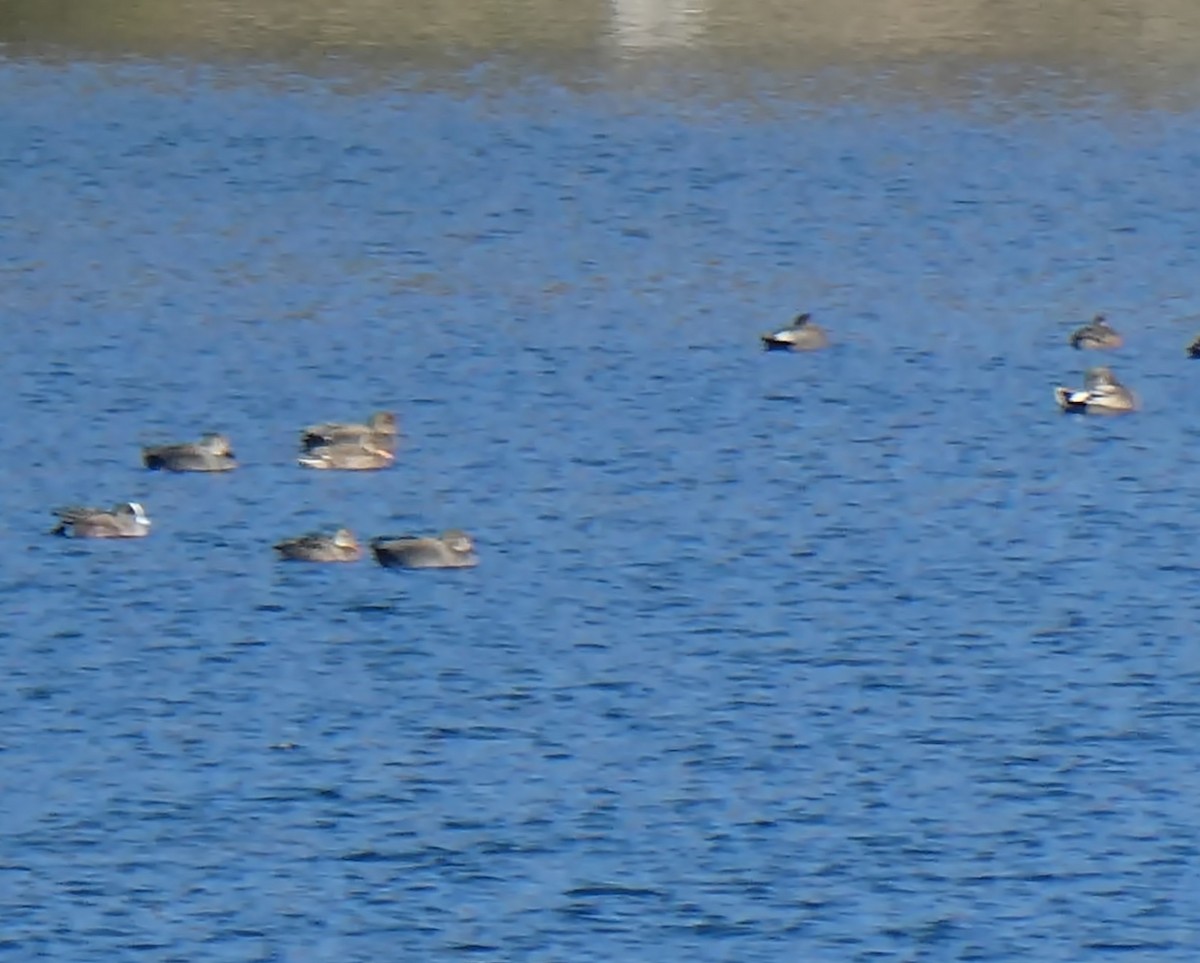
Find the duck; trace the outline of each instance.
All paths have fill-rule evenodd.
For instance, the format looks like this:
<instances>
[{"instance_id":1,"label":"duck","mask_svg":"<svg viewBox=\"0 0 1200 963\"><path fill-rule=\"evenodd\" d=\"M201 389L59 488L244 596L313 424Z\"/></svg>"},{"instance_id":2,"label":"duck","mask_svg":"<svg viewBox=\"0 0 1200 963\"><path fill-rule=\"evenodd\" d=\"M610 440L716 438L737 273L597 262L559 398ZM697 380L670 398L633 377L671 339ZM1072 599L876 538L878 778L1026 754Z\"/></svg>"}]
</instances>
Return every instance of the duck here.
<instances>
[{"instance_id":1,"label":"duck","mask_svg":"<svg viewBox=\"0 0 1200 963\"><path fill-rule=\"evenodd\" d=\"M303 452L298 459L298 464L304 467L316 469L353 470L376 470L388 467L394 462L395 456L391 451L370 443L352 443L348 442L314 447Z\"/></svg>"},{"instance_id":2,"label":"duck","mask_svg":"<svg viewBox=\"0 0 1200 963\"><path fill-rule=\"evenodd\" d=\"M797 315L788 327L772 333L765 334L760 336L766 350L783 350L802 351L823 349L828 346L829 340L825 330L811 321L811 313L805 312Z\"/></svg>"},{"instance_id":3,"label":"duck","mask_svg":"<svg viewBox=\"0 0 1200 963\"><path fill-rule=\"evenodd\" d=\"M154 470L167 470L177 472L221 472L235 469L237 465L229 437L218 433L207 433L197 442L143 447L142 458L145 467Z\"/></svg>"},{"instance_id":4,"label":"duck","mask_svg":"<svg viewBox=\"0 0 1200 963\"><path fill-rule=\"evenodd\" d=\"M1200 358L1200 336L1198 336L1188 345L1187 354L1189 358Z\"/></svg>"},{"instance_id":5,"label":"duck","mask_svg":"<svg viewBox=\"0 0 1200 963\"><path fill-rule=\"evenodd\" d=\"M1119 382L1110 368L1104 366L1090 367L1084 374L1084 389L1073 389L1059 386L1055 390L1055 397L1064 412L1079 412L1091 414L1116 414L1133 411L1137 406L1135 397L1129 389Z\"/></svg>"},{"instance_id":6,"label":"duck","mask_svg":"<svg viewBox=\"0 0 1200 963\"><path fill-rule=\"evenodd\" d=\"M150 533L151 523L142 505L136 502L119 503L111 509L105 509L83 506L70 506L54 510L59 522L52 530L50 534L87 538L131 538L142 537Z\"/></svg>"},{"instance_id":7,"label":"duck","mask_svg":"<svg viewBox=\"0 0 1200 963\"><path fill-rule=\"evenodd\" d=\"M435 537L401 536L382 536L371 539L370 546L377 561L384 567L413 568L465 568L477 566L478 560L472 538L460 529L450 529Z\"/></svg>"},{"instance_id":8,"label":"duck","mask_svg":"<svg viewBox=\"0 0 1200 963\"><path fill-rule=\"evenodd\" d=\"M1123 346L1123 338L1116 330L1109 325L1104 315L1096 314L1091 322L1076 329L1070 336L1070 344L1077 349L1114 349Z\"/></svg>"},{"instance_id":9,"label":"duck","mask_svg":"<svg viewBox=\"0 0 1200 963\"><path fill-rule=\"evenodd\" d=\"M362 554L360 545L353 533L348 528L340 528L331 534L314 532L283 540L273 546L283 559L322 562L348 562L358 560Z\"/></svg>"},{"instance_id":10,"label":"duck","mask_svg":"<svg viewBox=\"0 0 1200 963\"><path fill-rule=\"evenodd\" d=\"M373 413L365 423L344 423L328 422L308 426L301 430L301 448L305 451L342 444L369 444L374 447L394 454L398 430L398 419L393 412L382 410Z\"/></svg>"}]
</instances>

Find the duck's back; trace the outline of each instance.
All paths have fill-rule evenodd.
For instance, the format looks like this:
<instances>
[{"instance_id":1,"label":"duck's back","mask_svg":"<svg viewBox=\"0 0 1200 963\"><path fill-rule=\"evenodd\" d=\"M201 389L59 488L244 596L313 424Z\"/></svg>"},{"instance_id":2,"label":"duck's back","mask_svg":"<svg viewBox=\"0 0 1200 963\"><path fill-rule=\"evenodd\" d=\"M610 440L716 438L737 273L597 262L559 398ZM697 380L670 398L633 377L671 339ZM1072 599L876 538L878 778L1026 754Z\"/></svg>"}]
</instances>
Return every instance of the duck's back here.
<instances>
[{"instance_id":1,"label":"duck's back","mask_svg":"<svg viewBox=\"0 0 1200 963\"><path fill-rule=\"evenodd\" d=\"M236 467L236 462L231 456L204 450L194 445L183 444L179 445L151 446L143 449L143 463L148 469L182 472L214 472L231 470Z\"/></svg>"},{"instance_id":2,"label":"duck's back","mask_svg":"<svg viewBox=\"0 0 1200 963\"><path fill-rule=\"evenodd\" d=\"M413 536L394 537L381 537L372 540L371 546L373 553L380 564L389 567L418 568L449 568L472 567L477 563L473 553L461 554L453 551L439 539Z\"/></svg>"}]
</instances>

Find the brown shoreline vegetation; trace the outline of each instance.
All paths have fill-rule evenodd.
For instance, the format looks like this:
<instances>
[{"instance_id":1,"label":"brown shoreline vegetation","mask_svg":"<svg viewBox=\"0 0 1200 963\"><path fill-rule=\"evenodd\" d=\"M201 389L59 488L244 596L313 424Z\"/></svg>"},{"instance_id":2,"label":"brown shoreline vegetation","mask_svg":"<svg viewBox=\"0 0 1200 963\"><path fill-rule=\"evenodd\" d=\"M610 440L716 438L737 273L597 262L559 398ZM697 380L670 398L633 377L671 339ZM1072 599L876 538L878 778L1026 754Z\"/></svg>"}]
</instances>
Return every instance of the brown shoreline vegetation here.
<instances>
[{"instance_id":1,"label":"brown shoreline vegetation","mask_svg":"<svg viewBox=\"0 0 1200 963\"><path fill-rule=\"evenodd\" d=\"M214 0L201 4L170 0L143 0L134 6L120 0L50 3L41 0L9 0L0 6L0 41L9 53L88 52L99 55L296 61L337 55L355 61L412 65L478 55L587 60L618 48L684 48L716 56L722 64L770 67L954 57L1000 62L1038 62L1046 65L1100 63L1111 69L1197 70L1200 59L1193 39L1200 34L1200 5L1191 0L1125 0L1097 5L1093 0L829 0L801 3L790 0L425 0L408 4L384 0Z\"/></svg>"}]
</instances>

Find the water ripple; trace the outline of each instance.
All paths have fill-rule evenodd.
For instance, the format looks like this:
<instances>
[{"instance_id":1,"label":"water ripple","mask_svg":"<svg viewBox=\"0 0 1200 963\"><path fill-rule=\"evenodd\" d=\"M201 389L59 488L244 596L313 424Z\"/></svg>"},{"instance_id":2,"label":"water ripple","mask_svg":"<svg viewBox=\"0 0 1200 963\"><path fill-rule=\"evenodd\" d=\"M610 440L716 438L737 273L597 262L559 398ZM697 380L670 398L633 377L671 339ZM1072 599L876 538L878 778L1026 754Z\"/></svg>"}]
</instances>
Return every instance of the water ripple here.
<instances>
[{"instance_id":1,"label":"water ripple","mask_svg":"<svg viewBox=\"0 0 1200 963\"><path fill-rule=\"evenodd\" d=\"M1102 104L967 111L930 105L812 104L764 87L761 107L542 87L492 92L391 87L350 93L315 81L182 84L175 68L32 65L0 63L6 196L0 252L6 299L7 460L0 560L0 753L10 774L0 869L1 948L14 957L347 960L455 955L531 959L1040 958L1139 954L1186 961L1200 906L1183 883L1196 854L1194 574L1195 386L1182 346L1195 334L1192 118ZM460 526L477 536L483 563L471 572L407 572L278 564L269 545L288 534L334 523L369 535ZM1112 421L1059 416L1050 391L1093 361L1066 346L1067 331L1101 309L1128 335L1112 362L1144 398L1144 412ZM306 473L293 464L299 425L396 408L405 437L396 466L380 474ZM126 545L49 538L56 504L142 500L156 522L152 537ZM140 469L139 444L224 429L245 465L227 477L169 476ZM761 353L756 337L804 307L817 312L836 344L811 357Z\"/></svg>"}]
</instances>

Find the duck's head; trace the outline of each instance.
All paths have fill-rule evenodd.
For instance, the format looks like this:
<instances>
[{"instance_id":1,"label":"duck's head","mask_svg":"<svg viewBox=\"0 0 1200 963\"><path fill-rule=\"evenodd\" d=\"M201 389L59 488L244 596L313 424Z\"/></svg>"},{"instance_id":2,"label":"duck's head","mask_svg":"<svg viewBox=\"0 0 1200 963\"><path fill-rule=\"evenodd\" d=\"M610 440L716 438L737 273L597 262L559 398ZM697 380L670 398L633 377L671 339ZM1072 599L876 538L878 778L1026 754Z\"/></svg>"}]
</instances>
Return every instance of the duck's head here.
<instances>
[{"instance_id":1,"label":"duck's head","mask_svg":"<svg viewBox=\"0 0 1200 963\"><path fill-rule=\"evenodd\" d=\"M388 411L379 411L372 414L367 423L369 428L374 432L381 433L395 433L397 429L397 419L395 413Z\"/></svg>"},{"instance_id":2,"label":"duck's head","mask_svg":"<svg viewBox=\"0 0 1200 963\"><path fill-rule=\"evenodd\" d=\"M1111 368L1107 366L1095 366L1088 369L1085 373L1084 380L1086 387L1090 389L1096 387L1107 385L1116 385L1117 381Z\"/></svg>"},{"instance_id":3,"label":"duck's head","mask_svg":"<svg viewBox=\"0 0 1200 963\"><path fill-rule=\"evenodd\" d=\"M219 433L206 433L200 440L199 446L207 452L213 455L220 456L233 456L232 446L229 437Z\"/></svg>"},{"instance_id":4,"label":"duck's head","mask_svg":"<svg viewBox=\"0 0 1200 963\"><path fill-rule=\"evenodd\" d=\"M442 532L441 541L453 552L464 555L469 554L474 550L474 543L470 536L460 530L455 529Z\"/></svg>"},{"instance_id":5,"label":"duck's head","mask_svg":"<svg viewBox=\"0 0 1200 963\"><path fill-rule=\"evenodd\" d=\"M138 526L145 527L149 527L151 523L143 507L140 503L132 502L127 502L118 506L114 512L115 515L131 517Z\"/></svg>"}]
</instances>

